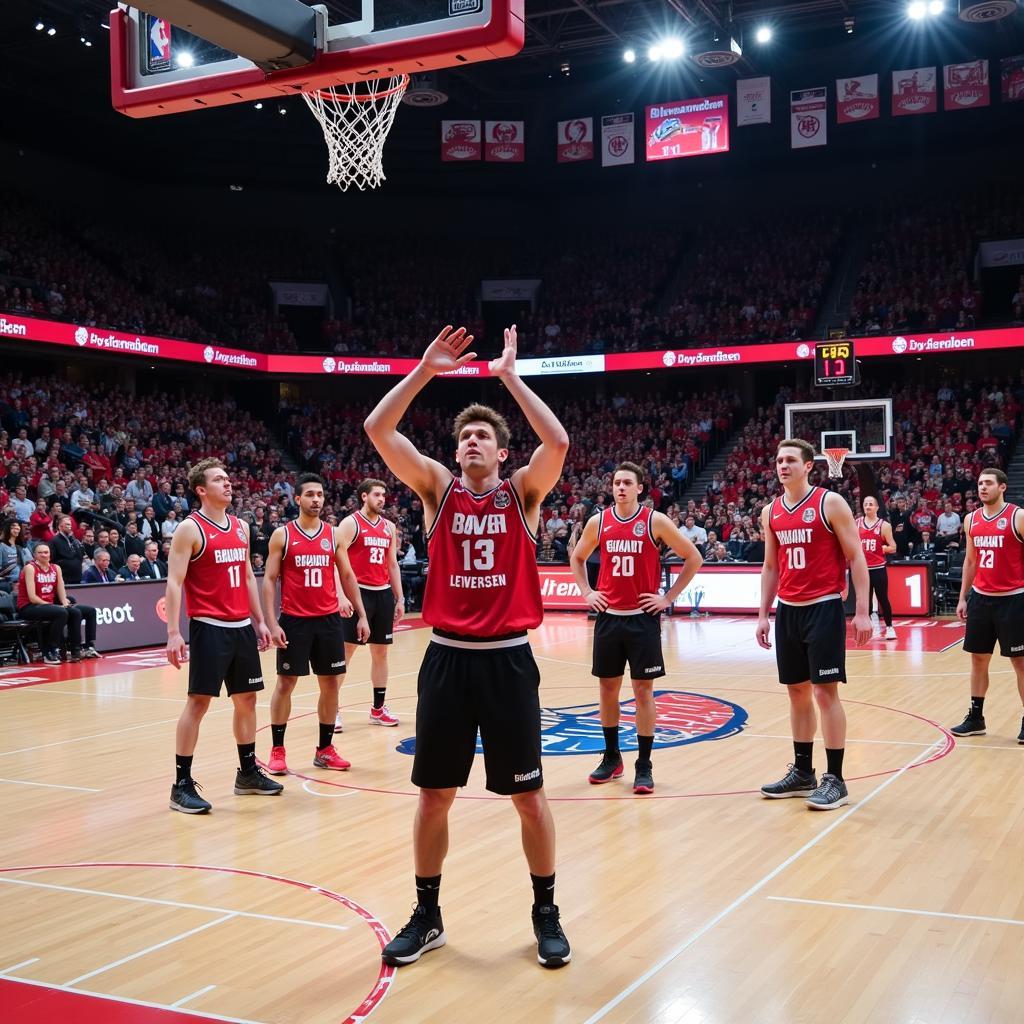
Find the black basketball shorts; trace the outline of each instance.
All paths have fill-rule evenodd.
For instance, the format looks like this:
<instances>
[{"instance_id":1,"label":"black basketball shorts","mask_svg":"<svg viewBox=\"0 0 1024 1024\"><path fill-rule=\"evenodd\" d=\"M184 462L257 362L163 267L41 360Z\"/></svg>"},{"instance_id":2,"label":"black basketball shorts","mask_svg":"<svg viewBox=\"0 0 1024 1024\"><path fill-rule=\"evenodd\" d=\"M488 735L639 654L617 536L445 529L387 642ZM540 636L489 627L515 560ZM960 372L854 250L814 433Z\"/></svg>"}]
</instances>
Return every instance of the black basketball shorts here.
<instances>
[{"instance_id":1,"label":"black basketball shorts","mask_svg":"<svg viewBox=\"0 0 1024 1024\"><path fill-rule=\"evenodd\" d=\"M331 676L345 673L344 636L341 615L336 612L321 616L297 616L286 613L280 615L279 621L288 642L287 648L277 649L277 671L279 675L298 677L308 675L311 667L314 674L320 676Z\"/></svg>"},{"instance_id":2,"label":"black basketball shorts","mask_svg":"<svg viewBox=\"0 0 1024 1024\"><path fill-rule=\"evenodd\" d=\"M775 621L775 648L780 683L788 685L809 681L821 684L846 682L845 658L846 648L846 622L842 599L836 598L809 605L797 606L778 603Z\"/></svg>"},{"instance_id":3,"label":"black basketball shorts","mask_svg":"<svg viewBox=\"0 0 1024 1024\"><path fill-rule=\"evenodd\" d=\"M368 643L372 644L391 645L393 641L395 598L392 589L373 590L360 587L360 594L366 611L370 632ZM352 644L359 643L356 632L357 618L354 613L350 618L342 619L345 643Z\"/></svg>"},{"instance_id":4,"label":"black basketball shorts","mask_svg":"<svg viewBox=\"0 0 1024 1024\"><path fill-rule=\"evenodd\" d=\"M237 627L216 625L195 618L190 620L189 659L189 678L188 693L213 697L220 695L222 683L230 695L264 690L263 675L255 632L251 624Z\"/></svg>"},{"instance_id":5,"label":"black basketball shorts","mask_svg":"<svg viewBox=\"0 0 1024 1024\"><path fill-rule=\"evenodd\" d=\"M651 680L665 676L660 617L643 612L630 615L620 615L604 612L598 615L594 631L592 674L600 678L615 678L623 675L628 660L632 680Z\"/></svg>"},{"instance_id":6,"label":"black basketball shorts","mask_svg":"<svg viewBox=\"0 0 1024 1024\"><path fill-rule=\"evenodd\" d=\"M998 639L1001 656L1011 658L1024 657L1024 593L996 597L972 591L968 594L966 629L963 648L968 653L991 654Z\"/></svg>"},{"instance_id":7,"label":"black basketball shorts","mask_svg":"<svg viewBox=\"0 0 1024 1024\"><path fill-rule=\"evenodd\" d=\"M498 641L509 646L477 647L484 640L435 632L422 661L417 683L416 744L411 781L420 788L454 788L466 785L473 762L479 729L486 771L486 789L497 794L508 795L539 789L543 784L541 757L541 723L538 691L540 676L525 633Z\"/></svg>"}]
</instances>

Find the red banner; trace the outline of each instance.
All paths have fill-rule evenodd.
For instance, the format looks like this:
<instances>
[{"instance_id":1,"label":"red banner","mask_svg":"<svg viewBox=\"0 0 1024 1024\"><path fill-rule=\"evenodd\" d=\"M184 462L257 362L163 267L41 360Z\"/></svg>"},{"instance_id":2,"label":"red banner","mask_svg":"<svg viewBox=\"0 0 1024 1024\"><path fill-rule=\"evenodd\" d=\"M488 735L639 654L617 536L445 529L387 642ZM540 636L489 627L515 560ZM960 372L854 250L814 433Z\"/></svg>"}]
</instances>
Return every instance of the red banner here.
<instances>
[{"instance_id":1,"label":"red banner","mask_svg":"<svg viewBox=\"0 0 1024 1024\"><path fill-rule=\"evenodd\" d=\"M892 72L892 86L891 109L892 116L905 116L937 112L936 67L925 67L913 69L900 70Z\"/></svg>"},{"instance_id":2,"label":"red banner","mask_svg":"<svg viewBox=\"0 0 1024 1024\"><path fill-rule=\"evenodd\" d=\"M588 117L558 122L557 141L557 163L566 163L586 161L594 158L593 117Z\"/></svg>"},{"instance_id":3,"label":"red banner","mask_svg":"<svg viewBox=\"0 0 1024 1024\"><path fill-rule=\"evenodd\" d=\"M944 66L944 109L947 111L990 106L989 61L984 59Z\"/></svg>"},{"instance_id":4,"label":"red banner","mask_svg":"<svg viewBox=\"0 0 1024 1024\"><path fill-rule=\"evenodd\" d=\"M1003 102L1015 102L1024 101L1024 56L1014 56L1001 59L1001 97Z\"/></svg>"},{"instance_id":5,"label":"red banner","mask_svg":"<svg viewBox=\"0 0 1024 1024\"><path fill-rule=\"evenodd\" d=\"M486 121L485 126L485 162L525 162L525 130L523 121Z\"/></svg>"},{"instance_id":6,"label":"red banner","mask_svg":"<svg viewBox=\"0 0 1024 1024\"><path fill-rule=\"evenodd\" d=\"M878 74L858 76L857 78L836 79L836 96L837 124L843 124L880 118L880 104Z\"/></svg>"},{"instance_id":7,"label":"red banner","mask_svg":"<svg viewBox=\"0 0 1024 1024\"><path fill-rule=\"evenodd\" d=\"M729 138L728 95L688 99L646 107L646 160L653 161L729 152Z\"/></svg>"},{"instance_id":8,"label":"red banner","mask_svg":"<svg viewBox=\"0 0 1024 1024\"><path fill-rule=\"evenodd\" d=\"M461 121L443 120L441 124L441 158L443 162L479 161L482 155L481 122L477 120L465 120Z\"/></svg>"},{"instance_id":9,"label":"red banner","mask_svg":"<svg viewBox=\"0 0 1024 1024\"><path fill-rule=\"evenodd\" d=\"M542 603L545 610L587 610L587 605L584 600L570 568L566 567L553 567L540 565L539 570Z\"/></svg>"}]
</instances>

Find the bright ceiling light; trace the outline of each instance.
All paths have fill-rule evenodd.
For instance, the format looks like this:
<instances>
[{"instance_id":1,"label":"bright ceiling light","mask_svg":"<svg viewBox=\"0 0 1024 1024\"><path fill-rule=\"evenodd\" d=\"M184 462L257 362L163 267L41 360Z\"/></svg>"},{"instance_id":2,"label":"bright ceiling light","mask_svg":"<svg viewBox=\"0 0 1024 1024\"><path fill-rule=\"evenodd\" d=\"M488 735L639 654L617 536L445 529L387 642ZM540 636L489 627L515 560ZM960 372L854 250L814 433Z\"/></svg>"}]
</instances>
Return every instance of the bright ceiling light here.
<instances>
[{"instance_id":1,"label":"bright ceiling light","mask_svg":"<svg viewBox=\"0 0 1024 1024\"><path fill-rule=\"evenodd\" d=\"M35 24L35 31L43 31L44 27L44 23L40 21Z\"/></svg>"},{"instance_id":2,"label":"bright ceiling light","mask_svg":"<svg viewBox=\"0 0 1024 1024\"><path fill-rule=\"evenodd\" d=\"M629 48L624 51L623 56L624 62L631 64L635 62L636 58L636 53L634 49Z\"/></svg>"},{"instance_id":3,"label":"bright ceiling light","mask_svg":"<svg viewBox=\"0 0 1024 1024\"><path fill-rule=\"evenodd\" d=\"M662 46L658 44L653 44L648 51L648 58L653 62L660 61L664 55Z\"/></svg>"},{"instance_id":4,"label":"bright ceiling light","mask_svg":"<svg viewBox=\"0 0 1024 1024\"><path fill-rule=\"evenodd\" d=\"M664 43L664 55L670 59L678 59L682 57L684 53L684 46L680 39L674 37L667 39Z\"/></svg>"},{"instance_id":5,"label":"bright ceiling light","mask_svg":"<svg viewBox=\"0 0 1024 1024\"><path fill-rule=\"evenodd\" d=\"M937 16L943 13L945 6L944 0L930 0L929 7L929 14L933 16Z\"/></svg>"},{"instance_id":6,"label":"bright ceiling light","mask_svg":"<svg viewBox=\"0 0 1024 1024\"><path fill-rule=\"evenodd\" d=\"M188 51L182 51L175 56L175 63L182 68L190 68L194 65L195 61L194 55Z\"/></svg>"},{"instance_id":7,"label":"bright ceiling light","mask_svg":"<svg viewBox=\"0 0 1024 1024\"><path fill-rule=\"evenodd\" d=\"M907 15L912 20L921 20L927 15L927 6L924 0L914 0L907 6Z\"/></svg>"},{"instance_id":8,"label":"bright ceiling light","mask_svg":"<svg viewBox=\"0 0 1024 1024\"><path fill-rule=\"evenodd\" d=\"M47 29L47 35L52 37L56 35L56 29L53 27L51 27Z\"/></svg>"},{"instance_id":9,"label":"bright ceiling light","mask_svg":"<svg viewBox=\"0 0 1024 1024\"><path fill-rule=\"evenodd\" d=\"M757 29L755 37L757 42L763 44L768 43L772 37L772 31L770 27L766 26L761 26Z\"/></svg>"}]
</instances>

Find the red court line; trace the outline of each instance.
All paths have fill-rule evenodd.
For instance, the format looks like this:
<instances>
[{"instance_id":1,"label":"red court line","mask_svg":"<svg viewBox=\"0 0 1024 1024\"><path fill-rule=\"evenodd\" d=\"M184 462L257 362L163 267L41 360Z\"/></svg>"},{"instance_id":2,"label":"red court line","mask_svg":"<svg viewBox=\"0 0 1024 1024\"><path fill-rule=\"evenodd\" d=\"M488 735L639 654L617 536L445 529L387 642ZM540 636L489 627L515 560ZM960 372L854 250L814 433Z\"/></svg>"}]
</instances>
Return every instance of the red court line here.
<instances>
[{"instance_id":1,"label":"red court line","mask_svg":"<svg viewBox=\"0 0 1024 1024\"><path fill-rule=\"evenodd\" d=\"M0 873L6 873L63 869L108 867L113 868L146 868L201 871L230 874L278 882L320 895L339 903L362 919L370 929L383 949L391 937L385 926L369 911L346 896L313 884L274 874L232 867L160 862L129 862L101 861L27 865L0 867ZM379 1004L390 988L397 969L381 962L376 983L358 1006L343 1018L341 1024L360 1024ZM80 1023L77 1016L59 1018L63 1022ZM40 1024L41 1018L25 1018L26 1024ZM194 1015L179 1015L183 1020L196 1021ZM96 1017L97 1024L104 1024L107 1019ZM125 1017L126 1024L136 1018ZM136 1009L133 1004L122 1004ZM4 1024L8 1024L7 1018L3 1017ZM165 1018L159 1018L162 1024Z\"/></svg>"}]
</instances>

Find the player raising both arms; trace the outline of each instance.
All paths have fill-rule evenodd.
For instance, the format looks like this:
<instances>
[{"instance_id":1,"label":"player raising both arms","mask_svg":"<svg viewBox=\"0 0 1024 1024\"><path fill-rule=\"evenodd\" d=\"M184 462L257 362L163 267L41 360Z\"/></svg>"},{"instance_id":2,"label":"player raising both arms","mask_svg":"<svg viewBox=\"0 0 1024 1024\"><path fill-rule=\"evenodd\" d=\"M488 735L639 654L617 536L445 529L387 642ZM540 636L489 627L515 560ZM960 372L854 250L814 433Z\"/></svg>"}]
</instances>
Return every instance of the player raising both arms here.
<instances>
[{"instance_id":1,"label":"player raising both arms","mask_svg":"<svg viewBox=\"0 0 1024 1024\"><path fill-rule=\"evenodd\" d=\"M188 660L189 668L188 698L176 729L176 781L171 790L170 808L190 814L208 813L212 806L198 794L191 770L201 721L224 684L234 704L233 727L240 765L234 787L235 794L276 795L284 786L266 776L255 762L256 694L264 688L259 652L269 647L270 637L264 619L249 554L249 529L227 511L232 501L232 485L224 463L210 457L195 464L187 478L202 507L186 517L174 533L169 557L165 604L168 629L167 660L177 669ZM178 628L182 592L190 627L190 652Z\"/></svg>"},{"instance_id":2,"label":"player raising both arms","mask_svg":"<svg viewBox=\"0 0 1024 1024\"><path fill-rule=\"evenodd\" d=\"M423 502L430 566L422 616L434 629L419 672L413 781L420 791L413 830L417 904L411 919L382 952L386 964L405 965L446 942L437 896L448 843L448 815L458 789L468 781L479 730L484 752L487 790L510 796L520 818L522 839L534 890L533 922L540 964L559 968L572 958L554 902L555 829L543 787L538 672L526 634L543 619L535 544L541 503L559 479L570 440L552 411L516 375L516 328L506 329L503 354L490 364L541 441L526 466L503 479L499 470L508 457L509 433L505 419L488 406L471 405L455 418L454 433L459 476L419 451L397 428L414 398L435 375L457 369L470 360L472 336L448 326L429 345L418 367L383 398L364 423L368 434L391 472L415 491Z\"/></svg>"},{"instance_id":3,"label":"player raising both arms","mask_svg":"<svg viewBox=\"0 0 1024 1024\"><path fill-rule=\"evenodd\" d=\"M1024 702L1024 509L1005 501L1008 478L999 468L986 468L979 474L977 488L982 507L969 514L965 523L967 546L957 613L966 626L963 649L971 655L971 707L963 722L949 731L960 737L985 734L984 703L989 684L989 666L997 639L1002 657L1007 657L1015 673L1019 692ZM1018 742L1024 745L1024 724L1023 720Z\"/></svg>"},{"instance_id":4,"label":"player raising both arms","mask_svg":"<svg viewBox=\"0 0 1024 1024\"><path fill-rule=\"evenodd\" d=\"M629 663L635 701L638 756L635 764L634 793L646 795L655 791L651 758L656 720L652 681L665 675L659 616L688 584L704 562L698 550L665 515L641 505L639 499L644 483L644 471L634 463L624 461L615 470L612 485L614 506L589 519L570 559L574 575L588 606L598 613L594 634L592 674L600 679L600 711L605 747L601 762L588 778L595 785L621 777L624 767L619 748L620 692L625 664ZM659 593L662 574L659 543L665 543L686 562L669 592ZM585 561L598 546L602 550L597 590L589 587Z\"/></svg>"},{"instance_id":5,"label":"player raising both arms","mask_svg":"<svg viewBox=\"0 0 1024 1024\"><path fill-rule=\"evenodd\" d=\"M341 522L337 531L341 543L345 548L357 580L370 629L368 644L370 653L373 702L369 715L370 724L389 727L397 726L399 722L385 703L388 674L388 647L392 644L394 628L405 614L400 570L397 558L397 532L394 524L382 515L386 499L386 483L377 479L365 479L356 487L361 507ZM349 665L358 645L366 639L356 636L355 623L345 622L345 660ZM336 721L335 732L343 731L340 712Z\"/></svg>"},{"instance_id":6,"label":"player raising both arms","mask_svg":"<svg viewBox=\"0 0 1024 1024\"><path fill-rule=\"evenodd\" d=\"M300 475L295 486L299 517L274 531L270 540L263 584L267 623L273 645L277 648L277 682L271 701L272 747L266 769L275 776L288 774L284 737L291 710L291 696L298 679L312 670L317 676L320 692L318 702L319 737L313 759L315 767L343 771L352 766L336 752L332 742L340 681L346 670L342 615L356 618L353 634L365 639L369 632L358 586L344 549L332 527L320 519L324 504L324 487L321 477L309 473ZM274 609L278 576L281 580L281 615L279 620ZM335 566L346 596L340 603L335 582Z\"/></svg>"},{"instance_id":7,"label":"player raising both arms","mask_svg":"<svg viewBox=\"0 0 1024 1024\"><path fill-rule=\"evenodd\" d=\"M843 774L846 720L837 685L846 682L846 625L842 596L846 589L846 566L849 561L856 594L856 613L853 621L856 644L862 645L871 638L871 624L867 609L869 583L866 563L851 509L839 494L809 484L808 476L814 465L815 450L807 441L789 438L779 443L774 466L784 491L761 511L765 550L761 581L761 605L755 638L762 647L771 648L769 613L777 594L776 655L780 683L787 685L795 759L784 779L761 787L761 793L769 798L806 797L810 809L831 810L849 802ZM828 769L818 786L812 758L816 721L815 700L820 710Z\"/></svg>"}]
</instances>

